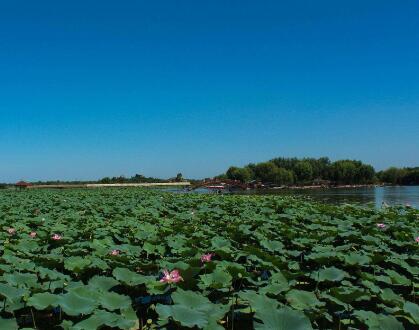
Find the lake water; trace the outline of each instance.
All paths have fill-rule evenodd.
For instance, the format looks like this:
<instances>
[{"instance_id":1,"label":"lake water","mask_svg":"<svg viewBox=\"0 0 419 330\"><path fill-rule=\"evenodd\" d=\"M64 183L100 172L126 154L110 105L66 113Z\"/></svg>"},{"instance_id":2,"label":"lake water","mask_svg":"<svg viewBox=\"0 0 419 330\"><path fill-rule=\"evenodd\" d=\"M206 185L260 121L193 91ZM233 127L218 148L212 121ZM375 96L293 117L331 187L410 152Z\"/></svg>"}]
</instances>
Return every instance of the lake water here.
<instances>
[{"instance_id":1,"label":"lake water","mask_svg":"<svg viewBox=\"0 0 419 330\"><path fill-rule=\"evenodd\" d=\"M419 209L419 186L387 186L385 187L368 187L344 189L345 188L290 190L260 190L256 191L252 190L241 192L238 194L264 194L287 195L305 196L316 200L335 204L352 203L357 203L366 204L371 203L380 208L384 202L389 205L401 205L410 204L411 206ZM197 193L214 193L202 188L193 192ZM177 189L169 189L173 192ZM177 190L179 192L182 190Z\"/></svg>"},{"instance_id":2,"label":"lake water","mask_svg":"<svg viewBox=\"0 0 419 330\"><path fill-rule=\"evenodd\" d=\"M366 204L371 203L380 208L383 203L391 205L401 205L410 204L411 206L419 209L419 186L388 186L386 187L372 187L354 188L346 189L342 188L328 189L316 189L294 190L287 190L283 191L273 190L263 192L263 194L293 195L304 196L317 200L335 204L350 203L357 203Z\"/></svg>"}]
</instances>

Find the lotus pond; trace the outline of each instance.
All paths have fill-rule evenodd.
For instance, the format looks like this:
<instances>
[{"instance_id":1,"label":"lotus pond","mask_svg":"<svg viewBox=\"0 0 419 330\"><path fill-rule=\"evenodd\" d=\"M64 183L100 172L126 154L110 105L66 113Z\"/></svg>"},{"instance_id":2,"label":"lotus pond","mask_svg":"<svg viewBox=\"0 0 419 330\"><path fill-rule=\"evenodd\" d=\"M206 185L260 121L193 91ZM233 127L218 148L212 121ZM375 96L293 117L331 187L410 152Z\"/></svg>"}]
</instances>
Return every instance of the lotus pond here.
<instances>
[{"instance_id":1,"label":"lotus pond","mask_svg":"<svg viewBox=\"0 0 419 330\"><path fill-rule=\"evenodd\" d=\"M244 329L304 330L309 329L418 329L419 320L418 291L419 210L406 207L372 208L354 205L335 206L282 196L245 196L177 194L137 189L111 189L98 190L55 190L0 191L0 329L203 329L207 330Z\"/></svg>"}]
</instances>

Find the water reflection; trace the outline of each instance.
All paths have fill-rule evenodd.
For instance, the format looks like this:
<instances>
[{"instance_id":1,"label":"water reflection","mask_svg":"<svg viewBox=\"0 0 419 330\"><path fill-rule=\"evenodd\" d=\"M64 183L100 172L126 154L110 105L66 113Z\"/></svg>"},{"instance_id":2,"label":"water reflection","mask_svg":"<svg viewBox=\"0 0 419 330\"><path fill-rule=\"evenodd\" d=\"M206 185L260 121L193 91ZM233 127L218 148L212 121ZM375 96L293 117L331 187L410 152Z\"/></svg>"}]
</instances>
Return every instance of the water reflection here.
<instances>
[{"instance_id":1,"label":"water reflection","mask_svg":"<svg viewBox=\"0 0 419 330\"><path fill-rule=\"evenodd\" d=\"M238 194L254 194L269 195L273 194L278 195L294 195L306 197L319 201L335 204L351 203L370 204L381 207L383 203L390 205L404 205L408 204L419 209L419 186L389 186L387 187L370 187L343 189L344 188L326 189L276 190L251 190L242 192L238 192ZM203 188L200 188L189 193L214 193L207 189ZM176 188L166 188L165 191L181 193L185 193L185 190Z\"/></svg>"},{"instance_id":2,"label":"water reflection","mask_svg":"<svg viewBox=\"0 0 419 330\"><path fill-rule=\"evenodd\" d=\"M419 208L419 186L390 186L388 187L371 187L344 189L339 188L335 189L291 190L274 190L259 192L258 193L266 194L293 195L306 196L316 200L335 204L350 203L355 203L366 204L371 203L377 207L381 207L383 203L390 205L403 205L408 204L416 208ZM253 192L245 192L248 193L255 193Z\"/></svg>"}]
</instances>

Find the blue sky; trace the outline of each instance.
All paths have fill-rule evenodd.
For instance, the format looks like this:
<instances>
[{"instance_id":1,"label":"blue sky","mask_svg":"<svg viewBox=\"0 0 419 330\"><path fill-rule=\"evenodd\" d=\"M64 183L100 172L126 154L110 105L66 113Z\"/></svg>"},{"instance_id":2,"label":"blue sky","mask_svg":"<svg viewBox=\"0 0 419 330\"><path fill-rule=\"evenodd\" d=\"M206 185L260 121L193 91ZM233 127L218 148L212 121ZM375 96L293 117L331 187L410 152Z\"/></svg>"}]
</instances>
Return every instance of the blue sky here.
<instances>
[{"instance_id":1,"label":"blue sky","mask_svg":"<svg viewBox=\"0 0 419 330\"><path fill-rule=\"evenodd\" d=\"M359 159L382 169L392 165L401 166L419 165L419 3L415 1L252 1L17 1L0 1L0 181L60 179L95 179L105 176L143 174L148 176L169 177L180 171L187 177L209 177L224 171L229 165L242 165L281 156L329 156L332 160L344 158Z\"/></svg>"}]
</instances>

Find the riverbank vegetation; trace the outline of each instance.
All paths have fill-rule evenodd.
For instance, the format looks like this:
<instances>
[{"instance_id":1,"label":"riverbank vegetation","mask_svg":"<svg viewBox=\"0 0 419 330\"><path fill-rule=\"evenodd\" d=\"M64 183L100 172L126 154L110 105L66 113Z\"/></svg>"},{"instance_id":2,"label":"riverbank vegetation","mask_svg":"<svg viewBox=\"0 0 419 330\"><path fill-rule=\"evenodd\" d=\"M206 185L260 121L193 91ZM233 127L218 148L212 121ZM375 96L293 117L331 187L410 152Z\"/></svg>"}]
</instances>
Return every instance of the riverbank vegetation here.
<instances>
[{"instance_id":1,"label":"riverbank vegetation","mask_svg":"<svg viewBox=\"0 0 419 330\"><path fill-rule=\"evenodd\" d=\"M71 181L59 180L39 181L31 182L32 185L71 185L94 184L115 184L138 183L161 183L180 182L184 181L181 173L178 173L175 177L167 179L156 178L152 177L147 177L140 174L136 174L130 177L126 177L122 175L114 177L105 177L101 179L97 180L81 181L83 180L75 180ZM0 188L6 188L14 184L5 184L0 183Z\"/></svg>"},{"instance_id":2,"label":"riverbank vegetation","mask_svg":"<svg viewBox=\"0 0 419 330\"><path fill-rule=\"evenodd\" d=\"M419 211L408 207L389 207L378 210L354 205L334 206L287 197L258 196L175 194L137 189L111 189L0 191L0 307L0 329L34 328L39 329L137 329L148 330L157 328L218 330L229 329L275 329L279 330L300 329L416 329L419 323L418 288L418 240L417 223Z\"/></svg>"},{"instance_id":3,"label":"riverbank vegetation","mask_svg":"<svg viewBox=\"0 0 419 330\"><path fill-rule=\"evenodd\" d=\"M419 167L407 168L401 168L391 167L391 168L377 173L377 176L381 182L392 183L390 184L407 185L419 185Z\"/></svg>"},{"instance_id":4,"label":"riverbank vegetation","mask_svg":"<svg viewBox=\"0 0 419 330\"><path fill-rule=\"evenodd\" d=\"M269 161L255 164L251 163L243 167L237 167L233 166L228 169L226 173L220 176L226 178L243 182L249 182L255 180L265 183L270 183L280 185L310 185L314 184L327 185L356 185L380 183L401 184L419 184L419 168L391 168L385 171L380 172L376 172L372 166L356 160L340 160L332 162L326 157L320 158L275 158Z\"/></svg>"}]
</instances>

